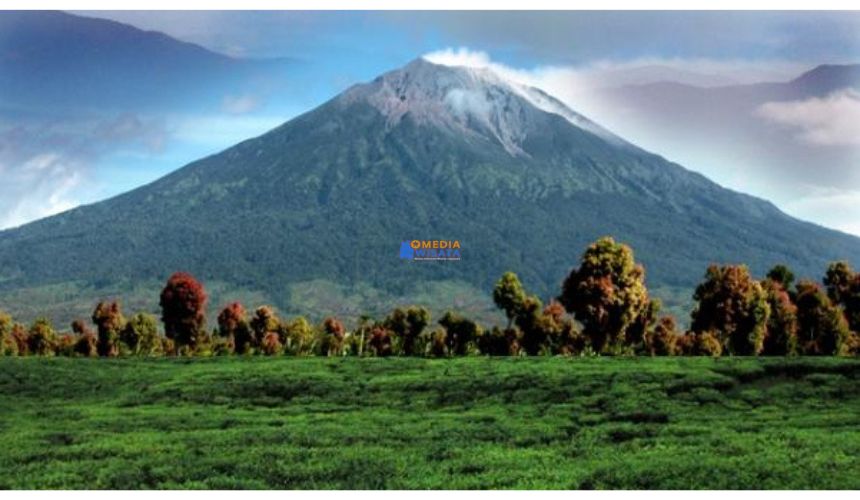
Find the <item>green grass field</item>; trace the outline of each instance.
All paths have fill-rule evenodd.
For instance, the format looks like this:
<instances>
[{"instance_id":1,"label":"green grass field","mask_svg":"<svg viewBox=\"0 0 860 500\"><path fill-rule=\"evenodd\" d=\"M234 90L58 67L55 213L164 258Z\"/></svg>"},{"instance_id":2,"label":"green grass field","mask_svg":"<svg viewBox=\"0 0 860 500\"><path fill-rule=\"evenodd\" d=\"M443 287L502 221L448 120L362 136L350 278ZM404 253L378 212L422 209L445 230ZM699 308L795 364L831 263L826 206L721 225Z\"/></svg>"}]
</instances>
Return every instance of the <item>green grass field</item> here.
<instances>
[{"instance_id":1,"label":"green grass field","mask_svg":"<svg viewBox=\"0 0 860 500\"><path fill-rule=\"evenodd\" d=\"M373 359L267 358L254 357L181 360L0 358L0 488L333 488L356 489L393 488L819 488L860 489L860 360L829 358L813 359L663 358Z\"/></svg>"}]
</instances>

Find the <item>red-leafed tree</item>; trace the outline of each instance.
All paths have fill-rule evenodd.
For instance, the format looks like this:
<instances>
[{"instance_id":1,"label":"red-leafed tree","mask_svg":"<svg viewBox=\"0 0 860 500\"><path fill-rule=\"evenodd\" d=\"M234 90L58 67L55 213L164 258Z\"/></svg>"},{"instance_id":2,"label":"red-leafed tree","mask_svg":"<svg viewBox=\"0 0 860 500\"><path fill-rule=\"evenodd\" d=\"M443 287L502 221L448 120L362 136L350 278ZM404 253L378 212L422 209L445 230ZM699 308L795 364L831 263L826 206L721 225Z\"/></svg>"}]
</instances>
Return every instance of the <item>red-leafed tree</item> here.
<instances>
[{"instance_id":1,"label":"red-leafed tree","mask_svg":"<svg viewBox=\"0 0 860 500\"><path fill-rule=\"evenodd\" d=\"M183 272L177 272L170 277L160 296L160 305L162 309L162 320L164 324L166 337L174 341L177 347L177 352L184 348L192 350L196 347L205 325L205 308L207 300L207 295L202 285L190 274Z\"/></svg>"}]
</instances>

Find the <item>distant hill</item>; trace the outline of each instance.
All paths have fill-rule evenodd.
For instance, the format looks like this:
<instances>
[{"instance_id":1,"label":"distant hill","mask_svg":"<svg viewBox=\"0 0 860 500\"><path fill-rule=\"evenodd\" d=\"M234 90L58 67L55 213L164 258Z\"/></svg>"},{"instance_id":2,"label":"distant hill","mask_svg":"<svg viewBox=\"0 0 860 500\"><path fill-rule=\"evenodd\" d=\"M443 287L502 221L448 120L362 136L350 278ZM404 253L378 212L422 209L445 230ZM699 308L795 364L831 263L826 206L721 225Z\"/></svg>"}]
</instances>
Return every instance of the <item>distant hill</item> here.
<instances>
[{"instance_id":1,"label":"distant hill","mask_svg":"<svg viewBox=\"0 0 860 500\"><path fill-rule=\"evenodd\" d=\"M558 292L559 284L589 242L608 234L634 246L638 259L646 264L648 286L665 291L691 289L711 262L746 262L759 276L774 263L789 263L800 275L819 276L830 259L860 260L860 239L791 218L766 201L722 188L708 179L626 142L542 92L506 81L488 71L436 65L420 59L367 83L357 85L319 107L267 133L190 164L157 181L117 197L0 233L0 304L13 312L29 310L38 295L41 307L60 317L88 312L79 299L114 293L143 293L143 306L155 308L158 286L175 270L186 270L220 287L214 304L241 293L272 302L283 310L308 313L315 317L330 313L358 315L363 307L390 308L395 302L435 299L437 305L466 307L476 295L485 298L493 282L506 270L515 270L529 287L547 297ZM399 259L400 242L413 239L458 239L462 245L461 262L418 262ZM331 292L334 283L346 286L335 299L312 296ZM349 293L361 294L367 301L349 302Z\"/></svg>"},{"instance_id":2,"label":"distant hill","mask_svg":"<svg viewBox=\"0 0 860 500\"><path fill-rule=\"evenodd\" d=\"M262 60L238 59L215 53L197 45L180 41L158 32L141 30L123 23L51 11L0 11L0 110L26 112L55 112L62 110L147 109L182 109L207 103L207 97L218 103L227 89L234 92L264 80L270 81L296 62L284 59Z\"/></svg>"}]
</instances>

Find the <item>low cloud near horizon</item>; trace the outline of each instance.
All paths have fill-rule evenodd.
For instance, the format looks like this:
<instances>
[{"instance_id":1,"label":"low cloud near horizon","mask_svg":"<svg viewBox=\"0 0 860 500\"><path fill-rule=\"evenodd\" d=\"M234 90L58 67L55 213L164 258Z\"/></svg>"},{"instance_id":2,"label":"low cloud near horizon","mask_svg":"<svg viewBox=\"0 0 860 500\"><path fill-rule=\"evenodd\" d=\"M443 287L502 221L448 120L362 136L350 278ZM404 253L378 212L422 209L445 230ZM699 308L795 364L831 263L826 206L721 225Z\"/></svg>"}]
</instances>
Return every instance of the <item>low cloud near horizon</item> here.
<instances>
[{"instance_id":1,"label":"low cloud near horizon","mask_svg":"<svg viewBox=\"0 0 860 500\"><path fill-rule=\"evenodd\" d=\"M768 120L796 130L796 137L811 144L826 146L860 146L860 93L852 88L835 92L823 98L815 97L800 101L772 102L765 103L758 110L758 114Z\"/></svg>"}]
</instances>

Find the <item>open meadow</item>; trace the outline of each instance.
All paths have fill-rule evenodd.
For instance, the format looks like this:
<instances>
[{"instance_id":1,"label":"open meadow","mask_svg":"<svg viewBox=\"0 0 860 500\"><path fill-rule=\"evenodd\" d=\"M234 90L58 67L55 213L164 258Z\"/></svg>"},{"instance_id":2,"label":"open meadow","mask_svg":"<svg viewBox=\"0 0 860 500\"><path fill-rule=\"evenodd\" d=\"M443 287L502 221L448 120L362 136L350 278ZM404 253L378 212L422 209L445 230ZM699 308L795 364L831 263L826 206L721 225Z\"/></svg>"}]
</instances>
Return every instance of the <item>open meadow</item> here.
<instances>
[{"instance_id":1,"label":"open meadow","mask_svg":"<svg viewBox=\"0 0 860 500\"><path fill-rule=\"evenodd\" d=\"M0 488L144 488L358 489L541 488L639 488L860 489L860 360L847 358L704 358L562 357L425 359L419 358L342 358L230 357L202 359L79 359L73 358L0 358Z\"/></svg>"}]
</instances>

